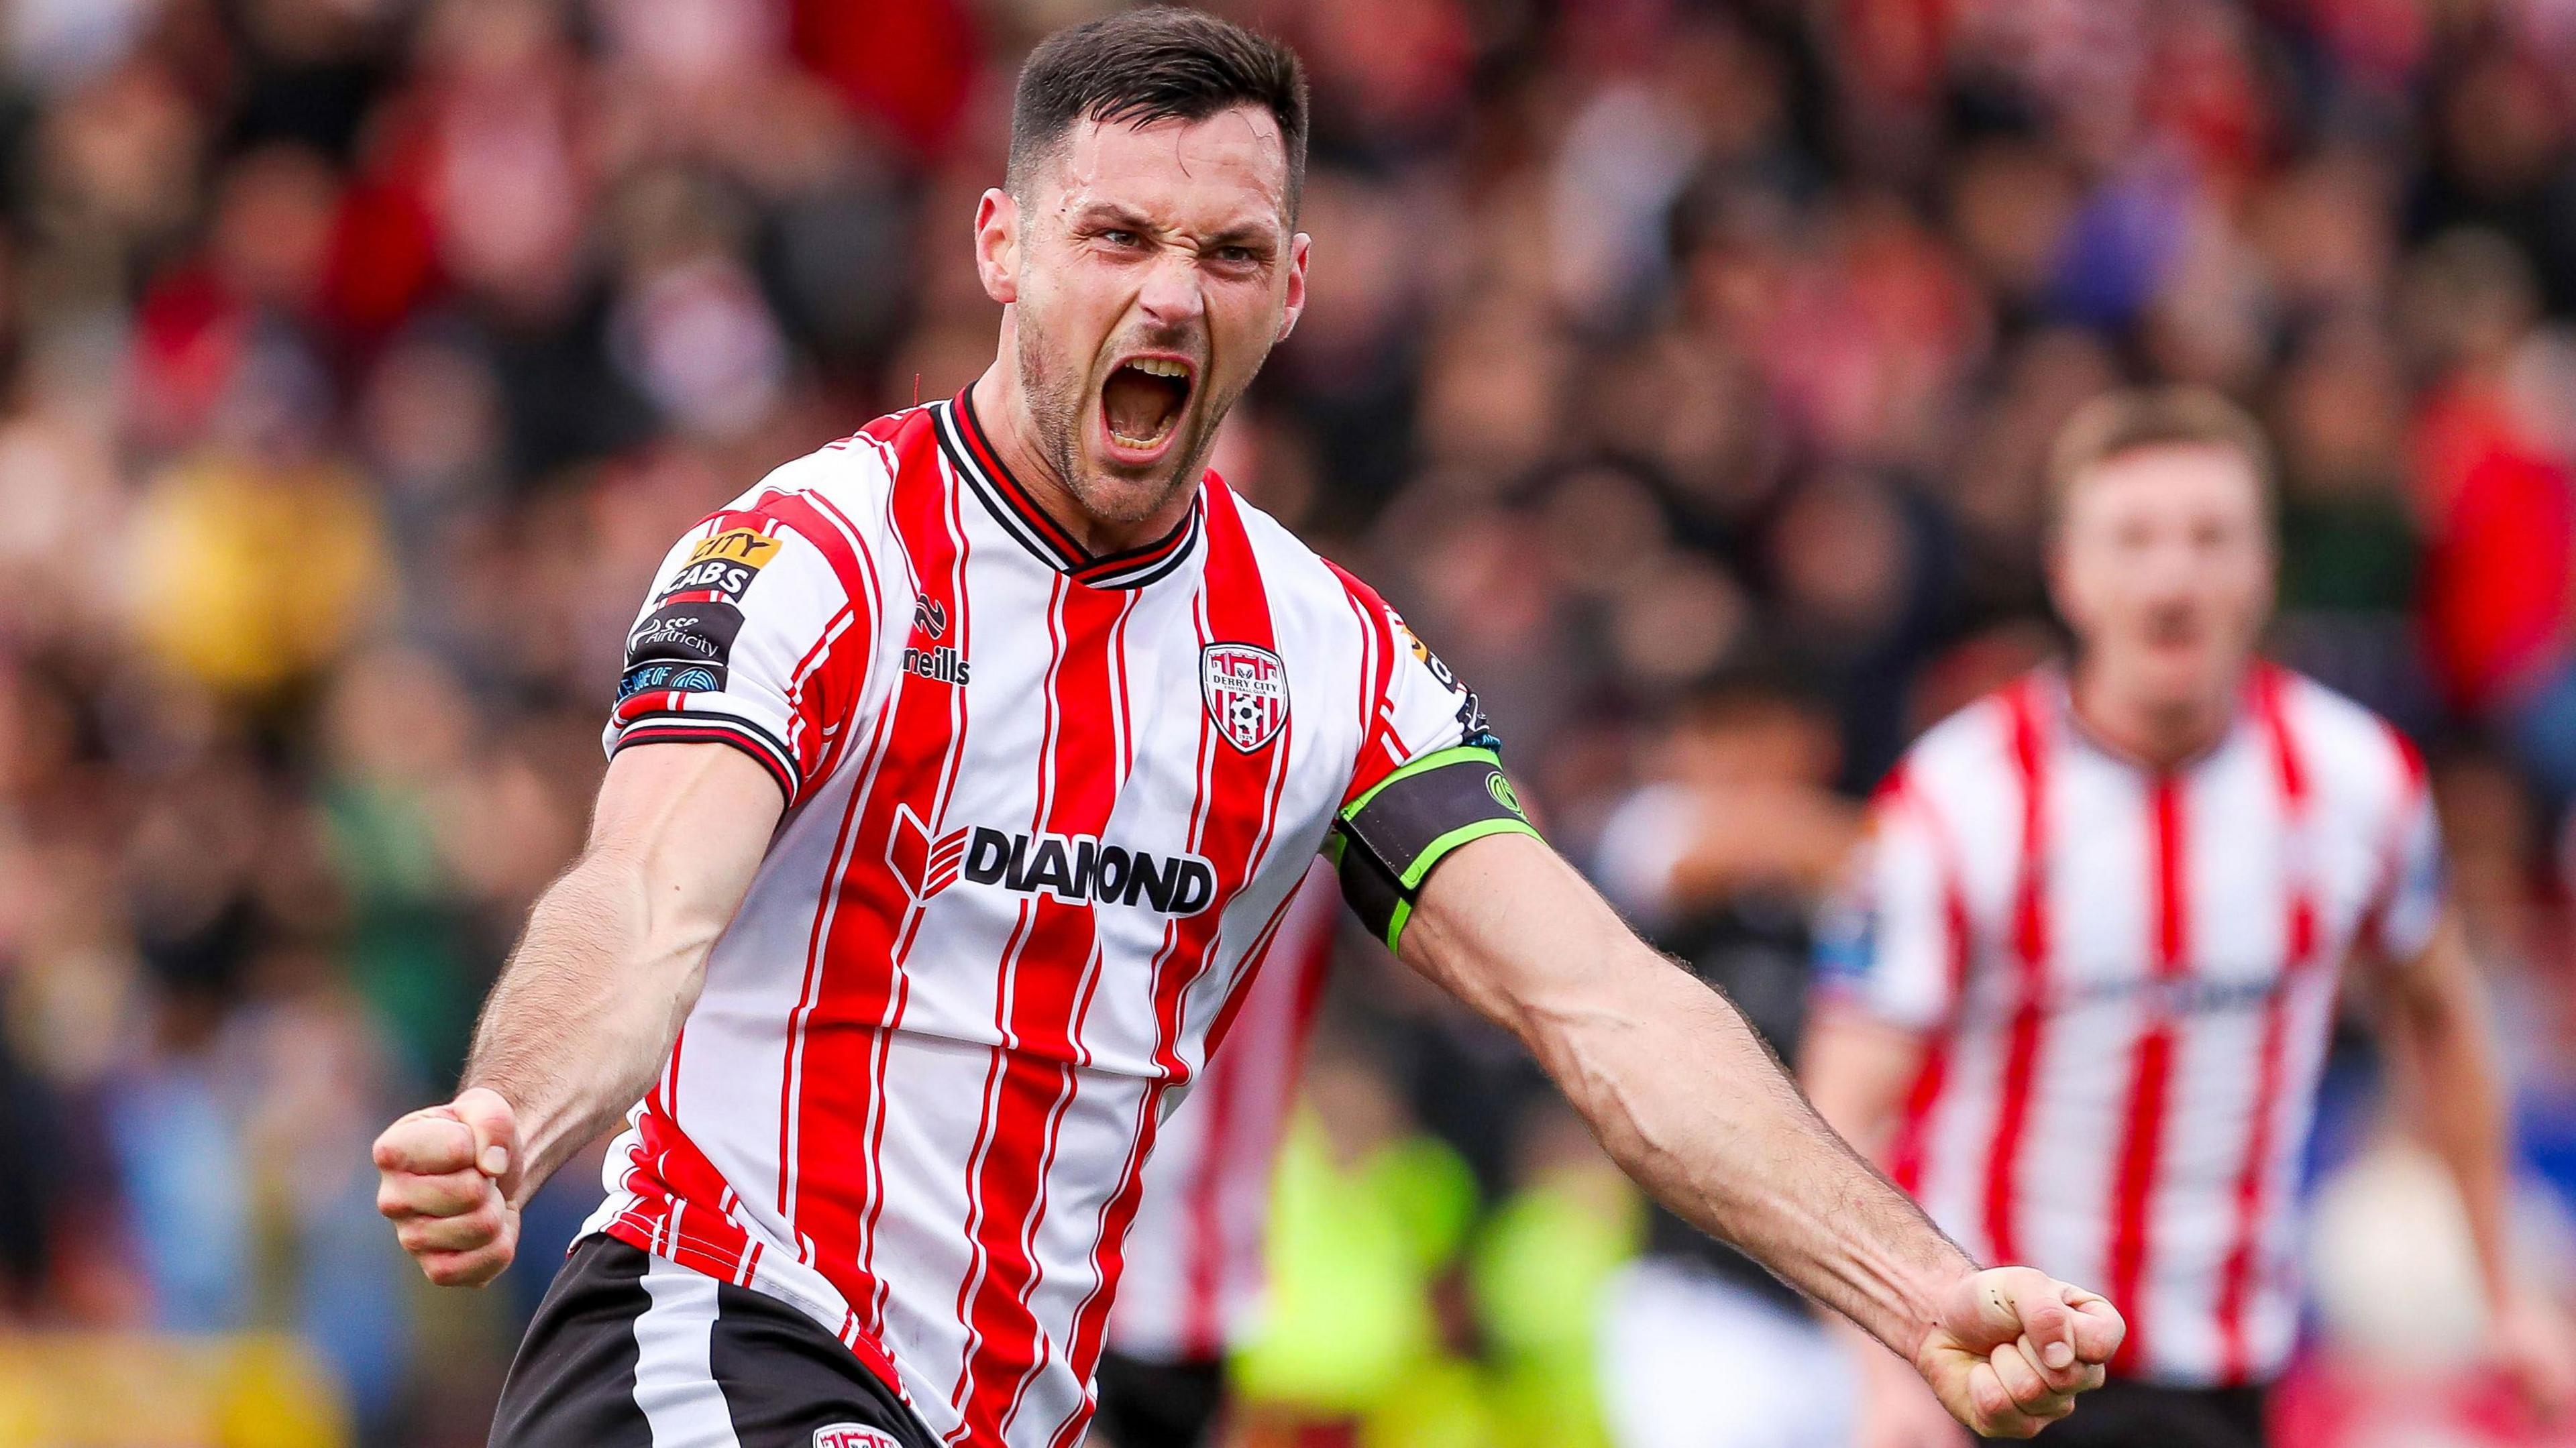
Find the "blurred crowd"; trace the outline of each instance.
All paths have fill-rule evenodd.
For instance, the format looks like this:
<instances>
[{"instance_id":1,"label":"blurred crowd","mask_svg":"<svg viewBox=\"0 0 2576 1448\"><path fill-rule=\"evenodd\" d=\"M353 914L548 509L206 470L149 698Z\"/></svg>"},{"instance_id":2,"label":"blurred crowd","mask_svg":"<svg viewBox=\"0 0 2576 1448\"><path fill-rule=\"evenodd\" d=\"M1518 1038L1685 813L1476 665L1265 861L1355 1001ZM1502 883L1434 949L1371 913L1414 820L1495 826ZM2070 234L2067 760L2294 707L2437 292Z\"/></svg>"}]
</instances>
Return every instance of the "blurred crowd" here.
<instances>
[{"instance_id":1,"label":"blurred crowd","mask_svg":"<svg viewBox=\"0 0 2576 1448\"><path fill-rule=\"evenodd\" d=\"M991 358L996 318L967 256L973 198L999 176L1012 68L1030 41L1102 0L20 0L0 9L0 1328L0 1409L0 1442L474 1443L552 1250L535 1246L494 1293L428 1293L374 1215L366 1142L393 1113L447 1093L478 1002L533 896L579 843L623 631L668 541L767 469L891 408L954 392ZM2042 594L2039 454L2074 404L2124 377L2202 380L2249 402L2275 430L2284 490L2281 656L2398 719L2431 747L2471 929L2501 998L2530 1178L2576 1194L2576 957L2567 927L2576 771L2576 3L2563 0L1222 0L1301 49L1315 77L1312 308L1230 424L1217 464L1239 489L1380 587L1482 694L1541 822L1657 935L1793 1040L1813 901L1852 838L1856 799L1920 727L2055 646ZM1592 1444L1588 1296L1654 1229L1514 1048L1351 943L1280 1187L1278 1312L1241 1364L1254 1441ZM2369 1352L2421 1356L2434 1325L2390 1307L2450 1287L2436 1262L2391 1285L2380 1246L2432 1223L2358 1058L2337 1079L2320 1326L2299 1444L2368 1444ZM2465 1378L2416 1443L2518 1443ZM531 1211L531 1242L564 1241L597 1189L577 1165ZM2536 1184L2535 1237L2567 1240Z\"/></svg>"}]
</instances>

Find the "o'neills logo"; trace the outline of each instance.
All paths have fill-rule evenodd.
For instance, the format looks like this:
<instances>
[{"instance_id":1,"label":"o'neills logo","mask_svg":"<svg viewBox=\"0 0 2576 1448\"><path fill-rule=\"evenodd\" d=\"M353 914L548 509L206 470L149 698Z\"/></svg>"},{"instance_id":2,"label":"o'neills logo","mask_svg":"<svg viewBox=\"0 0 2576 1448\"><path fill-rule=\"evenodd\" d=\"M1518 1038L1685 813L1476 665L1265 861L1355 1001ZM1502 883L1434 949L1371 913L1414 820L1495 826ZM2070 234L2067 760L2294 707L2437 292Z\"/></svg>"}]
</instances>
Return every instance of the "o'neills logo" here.
<instances>
[{"instance_id":1,"label":"o'neills logo","mask_svg":"<svg viewBox=\"0 0 2576 1448\"><path fill-rule=\"evenodd\" d=\"M1205 858L1188 853L1159 855L1082 835L1009 832L985 826L959 827L933 841L908 807L898 807L895 831L888 845L888 862L918 900L926 901L960 880L1021 893L1050 895L1067 902L1137 906L1172 915L1193 915L1210 905L1214 891L1213 867Z\"/></svg>"},{"instance_id":2,"label":"o'neills logo","mask_svg":"<svg viewBox=\"0 0 2576 1448\"><path fill-rule=\"evenodd\" d=\"M956 648L942 645L932 648L907 647L902 651L900 663L904 671L940 683L962 686L969 681L971 665Z\"/></svg>"}]
</instances>

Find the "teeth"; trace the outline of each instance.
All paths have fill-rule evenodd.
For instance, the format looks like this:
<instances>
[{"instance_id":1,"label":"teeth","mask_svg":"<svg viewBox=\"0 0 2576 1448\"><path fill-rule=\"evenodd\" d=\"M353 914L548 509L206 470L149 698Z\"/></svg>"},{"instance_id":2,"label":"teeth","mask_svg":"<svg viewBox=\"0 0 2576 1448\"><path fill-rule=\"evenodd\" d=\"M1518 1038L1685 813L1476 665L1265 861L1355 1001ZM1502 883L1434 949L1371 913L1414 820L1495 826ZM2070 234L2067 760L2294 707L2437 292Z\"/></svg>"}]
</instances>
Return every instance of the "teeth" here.
<instances>
[{"instance_id":1,"label":"teeth","mask_svg":"<svg viewBox=\"0 0 2576 1448\"><path fill-rule=\"evenodd\" d=\"M1175 360L1155 358L1136 358L1125 365L1150 375L1172 378L1186 378L1188 373L1187 365Z\"/></svg>"}]
</instances>

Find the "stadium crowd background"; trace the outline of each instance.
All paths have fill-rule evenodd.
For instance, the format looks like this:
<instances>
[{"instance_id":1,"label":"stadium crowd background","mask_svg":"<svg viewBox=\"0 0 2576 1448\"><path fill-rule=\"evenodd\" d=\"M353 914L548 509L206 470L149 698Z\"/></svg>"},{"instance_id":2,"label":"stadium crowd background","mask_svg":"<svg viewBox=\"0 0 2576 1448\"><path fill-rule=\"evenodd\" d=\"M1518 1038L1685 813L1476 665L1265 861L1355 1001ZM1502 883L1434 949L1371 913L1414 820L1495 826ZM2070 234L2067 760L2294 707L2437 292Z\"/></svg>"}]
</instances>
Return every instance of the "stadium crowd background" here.
<instances>
[{"instance_id":1,"label":"stadium crowd background","mask_svg":"<svg viewBox=\"0 0 2576 1448\"><path fill-rule=\"evenodd\" d=\"M994 338L965 244L974 195L996 175L1016 56L1082 0L21 0L0 30L0 1443L476 1443L517 1325L596 1186L577 1166L532 1211L523 1265L488 1294L430 1293L374 1214L366 1142L386 1118L447 1091L477 1002L533 894L578 843L624 628L667 541L774 463L972 377ZM2206 380L2253 404L2277 431L2286 495L2282 655L2402 721L2430 746L2466 909L2516 1078L2537 1256L2567 1282L2576 1173L2576 968L2563 805L2576 791L2576 4L2565 0L1267 0L1216 6L1292 39L1315 72L1313 307L1237 415L1219 465L1249 495L1381 587L1484 697L1550 835L1613 889L1641 847L1685 861L1642 917L1776 1024L1795 1020L1808 909L1852 839L1857 799L1916 729L2052 646L2039 587L2038 454L2072 405L2123 376ZM1644 1213L1513 1049L1351 941L1281 1182L1275 1327L1243 1357L1249 1440L1431 1447L1601 1443L1589 1369L1599 1284L1645 1238ZM2451 1228L2356 1049L2337 1069L2322 1147L2316 1343L2286 1396L2299 1447L2539 1443L2463 1357L2477 1330Z\"/></svg>"}]
</instances>

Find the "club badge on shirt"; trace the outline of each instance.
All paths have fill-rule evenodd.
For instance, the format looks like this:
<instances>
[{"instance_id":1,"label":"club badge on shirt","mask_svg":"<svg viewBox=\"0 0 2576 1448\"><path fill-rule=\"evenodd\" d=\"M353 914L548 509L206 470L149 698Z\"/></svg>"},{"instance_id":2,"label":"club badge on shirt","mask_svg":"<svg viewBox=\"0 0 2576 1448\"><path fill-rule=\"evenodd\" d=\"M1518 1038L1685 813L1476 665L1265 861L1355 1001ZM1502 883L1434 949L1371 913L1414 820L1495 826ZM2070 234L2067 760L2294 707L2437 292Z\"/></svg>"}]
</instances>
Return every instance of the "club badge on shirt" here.
<instances>
[{"instance_id":1,"label":"club badge on shirt","mask_svg":"<svg viewBox=\"0 0 2576 1448\"><path fill-rule=\"evenodd\" d=\"M1282 659L1272 650L1242 643L1213 643L1202 648L1201 677L1204 702L1221 735L1240 752L1251 753L1265 746L1279 733L1289 714L1288 684Z\"/></svg>"},{"instance_id":2,"label":"club badge on shirt","mask_svg":"<svg viewBox=\"0 0 2576 1448\"><path fill-rule=\"evenodd\" d=\"M816 1429L812 1441L812 1448L903 1448L898 1439L882 1430L853 1422L843 1422Z\"/></svg>"}]
</instances>

